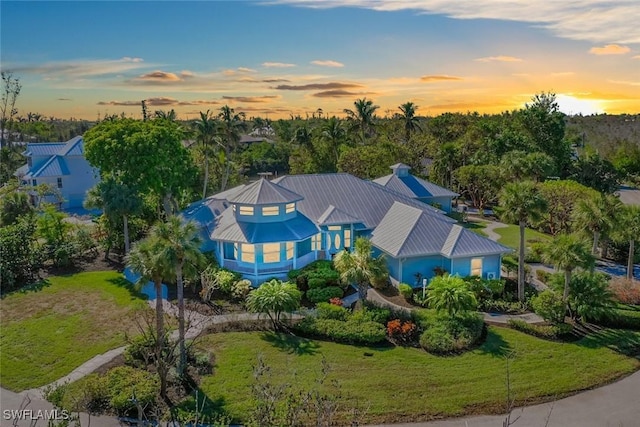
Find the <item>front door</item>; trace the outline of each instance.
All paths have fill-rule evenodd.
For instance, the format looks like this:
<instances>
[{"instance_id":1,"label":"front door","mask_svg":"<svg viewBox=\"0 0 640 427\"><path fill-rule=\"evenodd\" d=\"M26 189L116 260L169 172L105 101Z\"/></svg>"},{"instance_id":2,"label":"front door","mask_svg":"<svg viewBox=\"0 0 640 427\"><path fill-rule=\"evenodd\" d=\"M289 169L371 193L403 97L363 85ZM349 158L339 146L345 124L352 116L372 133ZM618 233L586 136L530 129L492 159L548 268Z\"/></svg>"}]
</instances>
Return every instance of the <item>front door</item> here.
<instances>
[{"instance_id":1,"label":"front door","mask_svg":"<svg viewBox=\"0 0 640 427\"><path fill-rule=\"evenodd\" d=\"M338 252L343 249L343 241L342 228L340 227L332 228L334 227L330 227L326 235L326 247L329 254L334 254Z\"/></svg>"}]
</instances>

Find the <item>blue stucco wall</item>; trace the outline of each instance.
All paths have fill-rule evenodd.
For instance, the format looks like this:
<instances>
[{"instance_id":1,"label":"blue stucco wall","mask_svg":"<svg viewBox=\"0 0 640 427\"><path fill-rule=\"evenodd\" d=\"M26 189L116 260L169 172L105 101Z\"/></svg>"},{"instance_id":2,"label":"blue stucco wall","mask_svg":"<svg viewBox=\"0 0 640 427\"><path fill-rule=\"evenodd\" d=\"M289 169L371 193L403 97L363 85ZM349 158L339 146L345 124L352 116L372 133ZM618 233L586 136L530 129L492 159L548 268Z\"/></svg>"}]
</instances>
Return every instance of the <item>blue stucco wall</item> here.
<instances>
[{"instance_id":1,"label":"blue stucco wall","mask_svg":"<svg viewBox=\"0 0 640 427\"><path fill-rule=\"evenodd\" d=\"M97 171L91 167L87 160L82 156L71 156L65 158L70 174L62 177L63 185L61 192L66 201L67 207L72 208L77 207L81 207L86 196L87 191L95 185L99 181L99 177Z\"/></svg>"},{"instance_id":2,"label":"blue stucco wall","mask_svg":"<svg viewBox=\"0 0 640 427\"><path fill-rule=\"evenodd\" d=\"M500 273L500 267L501 259L500 255L492 255L479 257L483 259L482 268L482 277L486 278L488 273L494 273L495 277L499 279ZM453 268L450 274L457 274L463 277L470 275L472 256L467 258L459 258L453 260Z\"/></svg>"}]
</instances>

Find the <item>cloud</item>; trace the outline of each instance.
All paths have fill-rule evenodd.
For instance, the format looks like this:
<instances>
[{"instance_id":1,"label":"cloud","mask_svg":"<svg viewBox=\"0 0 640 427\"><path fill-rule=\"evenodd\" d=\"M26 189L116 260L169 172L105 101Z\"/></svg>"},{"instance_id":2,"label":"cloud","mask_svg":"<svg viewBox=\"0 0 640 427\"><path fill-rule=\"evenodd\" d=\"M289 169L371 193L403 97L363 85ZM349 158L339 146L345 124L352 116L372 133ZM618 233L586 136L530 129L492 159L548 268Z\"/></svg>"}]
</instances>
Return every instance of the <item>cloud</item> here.
<instances>
[{"instance_id":1,"label":"cloud","mask_svg":"<svg viewBox=\"0 0 640 427\"><path fill-rule=\"evenodd\" d=\"M420 76L420 80L428 83L446 81L460 81L464 80L460 77L444 75L426 75L421 77Z\"/></svg>"},{"instance_id":2,"label":"cloud","mask_svg":"<svg viewBox=\"0 0 640 427\"><path fill-rule=\"evenodd\" d=\"M291 81L287 79L277 78L265 78L267 79L263 79L262 82L267 83L276 83L285 82L289 82Z\"/></svg>"},{"instance_id":3,"label":"cloud","mask_svg":"<svg viewBox=\"0 0 640 427\"><path fill-rule=\"evenodd\" d=\"M313 97L324 98L332 98L351 97L361 95L363 95L358 93L344 90L340 89L334 90L329 90L316 93L312 94Z\"/></svg>"},{"instance_id":4,"label":"cloud","mask_svg":"<svg viewBox=\"0 0 640 427\"><path fill-rule=\"evenodd\" d=\"M617 84L620 84L634 86L640 86L640 81L628 81L612 80L608 80L609 82Z\"/></svg>"},{"instance_id":5,"label":"cloud","mask_svg":"<svg viewBox=\"0 0 640 427\"><path fill-rule=\"evenodd\" d=\"M329 82L331 83L316 83L301 85L278 85L273 89L282 90L302 91L309 90L330 90L339 89L358 88L363 86L361 85L353 83Z\"/></svg>"},{"instance_id":6,"label":"cloud","mask_svg":"<svg viewBox=\"0 0 640 427\"><path fill-rule=\"evenodd\" d=\"M630 48L626 46L622 46L617 44L608 44L602 47L592 47L588 52L595 55L616 55L625 54L630 52Z\"/></svg>"},{"instance_id":7,"label":"cloud","mask_svg":"<svg viewBox=\"0 0 640 427\"><path fill-rule=\"evenodd\" d=\"M166 97L154 97L145 99L146 105L155 107L178 106L203 105L211 105L220 104L220 102L215 100L204 100L184 101L180 101L174 98ZM128 101L101 101L97 103L97 105L120 106L141 106L141 100L130 100Z\"/></svg>"},{"instance_id":8,"label":"cloud","mask_svg":"<svg viewBox=\"0 0 640 427\"><path fill-rule=\"evenodd\" d=\"M70 98L57 98L57 101L72 101L72 99Z\"/></svg>"},{"instance_id":9,"label":"cloud","mask_svg":"<svg viewBox=\"0 0 640 427\"><path fill-rule=\"evenodd\" d=\"M157 70L159 71L155 71L145 74L141 75L138 79L143 81L166 82L174 82L183 80L179 76L174 73L161 71Z\"/></svg>"},{"instance_id":10,"label":"cloud","mask_svg":"<svg viewBox=\"0 0 640 427\"><path fill-rule=\"evenodd\" d=\"M633 59L640 59L640 55L636 55L631 58Z\"/></svg>"},{"instance_id":11,"label":"cloud","mask_svg":"<svg viewBox=\"0 0 640 427\"><path fill-rule=\"evenodd\" d=\"M267 95L263 96L236 96L238 97L232 96L222 96L223 100L234 102L255 103L263 103L268 102L275 99L279 99L281 97L277 95Z\"/></svg>"},{"instance_id":12,"label":"cloud","mask_svg":"<svg viewBox=\"0 0 640 427\"><path fill-rule=\"evenodd\" d=\"M553 77L567 77L572 76L576 74L575 72L568 71L566 72L556 72L549 74Z\"/></svg>"},{"instance_id":13,"label":"cloud","mask_svg":"<svg viewBox=\"0 0 640 427\"><path fill-rule=\"evenodd\" d=\"M507 2L500 0L453 1L447 0L269 0L270 4L287 4L315 8L355 7L384 11L412 10L427 14L438 14L457 19L486 19L524 22L533 27L541 27L561 38L589 41L597 43L640 43L640 26L637 22L640 15L640 3L635 0L591 0L551 1L541 2L526 0L514 0Z\"/></svg>"},{"instance_id":14,"label":"cloud","mask_svg":"<svg viewBox=\"0 0 640 427\"><path fill-rule=\"evenodd\" d=\"M315 60L310 62L312 63L310 64L327 67L344 67L344 64L336 61L330 60Z\"/></svg>"},{"instance_id":15,"label":"cloud","mask_svg":"<svg viewBox=\"0 0 640 427\"><path fill-rule=\"evenodd\" d=\"M154 64L145 64L141 58L124 57L119 59L87 60L58 61L35 65L29 64L15 64L6 66L7 70L22 74L34 74L42 76L45 80L61 79L65 80L99 76L112 75L143 68L150 68Z\"/></svg>"},{"instance_id":16,"label":"cloud","mask_svg":"<svg viewBox=\"0 0 640 427\"><path fill-rule=\"evenodd\" d=\"M273 62L265 62L261 64L263 65L262 66L269 68L283 68L294 67L297 65L289 63Z\"/></svg>"},{"instance_id":17,"label":"cloud","mask_svg":"<svg viewBox=\"0 0 640 427\"><path fill-rule=\"evenodd\" d=\"M254 73L256 72L256 70L245 67L239 67L235 69L228 69L223 71L222 73L227 76L231 76L239 74Z\"/></svg>"},{"instance_id":18,"label":"cloud","mask_svg":"<svg viewBox=\"0 0 640 427\"><path fill-rule=\"evenodd\" d=\"M477 58L476 57L475 61L480 62L520 62L524 61L520 58L509 56L499 55L501 56L493 56Z\"/></svg>"}]
</instances>

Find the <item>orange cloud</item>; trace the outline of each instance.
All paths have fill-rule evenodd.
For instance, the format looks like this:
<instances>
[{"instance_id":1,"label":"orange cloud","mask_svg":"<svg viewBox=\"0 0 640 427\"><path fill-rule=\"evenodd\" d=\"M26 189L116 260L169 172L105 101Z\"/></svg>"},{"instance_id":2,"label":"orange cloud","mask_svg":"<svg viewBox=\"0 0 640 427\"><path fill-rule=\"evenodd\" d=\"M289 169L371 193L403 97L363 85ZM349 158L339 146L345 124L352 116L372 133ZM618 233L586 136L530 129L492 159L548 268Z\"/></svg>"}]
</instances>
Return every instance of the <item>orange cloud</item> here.
<instances>
[{"instance_id":1,"label":"orange cloud","mask_svg":"<svg viewBox=\"0 0 640 427\"><path fill-rule=\"evenodd\" d=\"M329 83L320 83L300 85L278 85L273 89L282 90L292 90L296 91L311 90L331 90L340 89L357 88L362 87L362 85L351 83L331 82Z\"/></svg>"},{"instance_id":2,"label":"orange cloud","mask_svg":"<svg viewBox=\"0 0 640 427\"><path fill-rule=\"evenodd\" d=\"M339 89L334 90L329 90L316 93L311 96L321 98L334 98L349 97L361 95L355 92Z\"/></svg>"},{"instance_id":3,"label":"orange cloud","mask_svg":"<svg viewBox=\"0 0 640 427\"><path fill-rule=\"evenodd\" d=\"M218 104L220 102L213 100L180 101L174 98L166 97L157 97L153 98L149 98L145 99L146 105L151 106L178 106L201 105L213 105ZM130 100L128 101L99 101L96 105L115 106L141 106L141 100Z\"/></svg>"},{"instance_id":4,"label":"orange cloud","mask_svg":"<svg viewBox=\"0 0 640 427\"><path fill-rule=\"evenodd\" d=\"M421 81L429 83L445 81L459 81L464 80L460 77L444 75L426 75L421 77L420 78Z\"/></svg>"},{"instance_id":5,"label":"orange cloud","mask_svg":"<svg viewBox=\"0 0 640 427\"><path fill-rule=\"evenodd\" d=\"M328 67L344 67L344 64L336 61L330 60L313 60L315 61L311 61L311 64Z\"/></svg>"},{"instance_id":6,"label":"orange cloud","mask_svg":"<svg viewBox=\"0 0 640 427\"><path fill-rule=\"evenodd\" d=\"M501 55L499 56L492 56L488 57L476 58L475 61L480 62L521 62L524 60L523 59L511 56L507 56Z\"/></svg>"},{"instance_id":7,"label":"orange cloud","mask_svg":"<svg viewBox=\"0 0 640 427\"><path fill-rule=\"evenodd\" d=\"M139 79L142 80L160 82L172 82L179 81L182 79L174 73L161 71L157 70L150 73L145 74L141 75Z\"/></svg>"},{"instance_id":8,"label":"orange cloud","mask_svg":"<svg viewBox=\"0 0 640 427\"><path fill-rule=\"evenodd\" d=\"M629 47L616 44L609 44L602 47L592 47L589 51L589 53L597 55L618 55L625 54L631 51Z\"/></svg>"},{"instance_id":9,"label":"orange cloud","mask_svg":"<svg viewBox=\"0 0 640 427\"><path fill-rule=\"evenodd\" d=\"M280 98L280 96L274 95L269 95L265 96L255 96L251 97L241 96L236 97L232 96L222 96L222 99L233 102L257 103L261 103L268 102L271 100Z\"/></svg>"}]
</instances>

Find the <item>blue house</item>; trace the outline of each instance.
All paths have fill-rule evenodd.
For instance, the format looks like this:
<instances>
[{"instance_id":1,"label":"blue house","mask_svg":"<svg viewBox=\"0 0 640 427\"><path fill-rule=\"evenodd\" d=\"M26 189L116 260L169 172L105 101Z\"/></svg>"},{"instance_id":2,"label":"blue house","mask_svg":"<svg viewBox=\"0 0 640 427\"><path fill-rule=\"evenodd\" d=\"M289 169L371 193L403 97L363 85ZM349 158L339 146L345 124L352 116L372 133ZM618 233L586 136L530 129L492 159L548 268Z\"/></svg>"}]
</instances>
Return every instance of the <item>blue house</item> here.
<instances>
[{"instance_id":1,"label":"blue house","mask_svg":"<svg viewBox=\"0 0 640 427\"><path fill-rule=\"evenodd\" d=\"M64 209L81 208L87 191L99 181L99 174L97 170L91 167L84 155L83 138L78 136L67 142L45 143L28 143L23 155L27 157L27 164L18 169L15 174L21 179L23 186L34 187L40 184L46 183L58 189L64 200L60 207ZM56 202L53 199L47 201Z\"/></svg>"},{"instance_id":2,"label":"blue house","mask_svg":"<svg viewBox=\"0 0 640 427\"><path fill-rule=\"evenodd\" d=\"M199 225L204 241L204 250L214 252L221 266L241 273L256 286L271 277L285 278L288 270L300 268L317 259L329 259L340 251L350 249L355 238L362 236L370 238L376 253L386 256L392 282L404 282L418 287L415 278L417 273L426 278L434 277L436 270L444 270L454 274L480 276L486 278L499 277L502 255L512 250L465 229L441 211L408 194L343 173L333 174L298 175L284 176L271 181L264 179L245 185L241 185L192 204L182 213L186 220L192 220ZM407 168L395 167L394 172Z\"/></svg>"}]
</instances>

